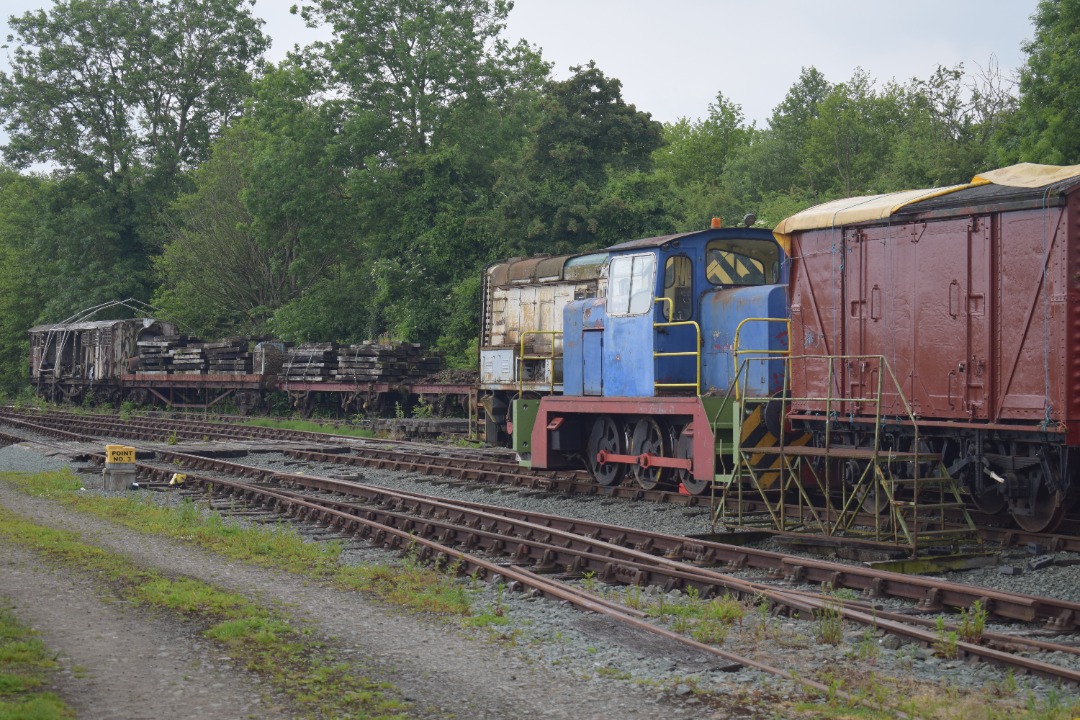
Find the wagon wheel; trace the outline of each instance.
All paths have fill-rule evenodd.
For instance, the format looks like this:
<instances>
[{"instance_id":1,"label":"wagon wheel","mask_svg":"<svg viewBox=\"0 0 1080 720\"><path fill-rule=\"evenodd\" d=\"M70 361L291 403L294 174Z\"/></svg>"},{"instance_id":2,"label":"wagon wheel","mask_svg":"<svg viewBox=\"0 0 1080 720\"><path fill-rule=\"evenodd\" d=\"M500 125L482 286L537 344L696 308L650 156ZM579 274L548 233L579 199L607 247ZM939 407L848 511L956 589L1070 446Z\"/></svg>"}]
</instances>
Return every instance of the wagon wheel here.
<instances>
[{"instance_id":1,"label":"wagon wheel","mask_svg":"<svg viewBox=\"0 0 1080 720\"><path fill-rule=\"evenodd\" d=\"M709 488L710 482L706 480L695 480L692 470L677 469L673 472L675 482L680 483L690 495L701 495ZM689 423L680 433L673 447L673 454L675 458L684 460L693 458L693 423Z\"/></svg>"},{"instance_id":2,"label":"wagon wheel","mask_svg":"<svg viewBox=\"0 0 1080 720\"><path fill-rule=\"evenodd\" d=\"M855 501L860 510L867 513L880 515L890 508L889 499L883 489L878 486L872 469L868 469L867 464L856 460L848 460L843 467L843 476L844 482L849 491L855 495Z\"/></svg>"},{"instance_id":3,"label":"wagon wheel","mask_svg":"<svg viewBox=\"0 0 1080 720\"><path fill-rule=\"evenodd\" d=\"M1011 449L1013 471L1004 473L1006 486L1010 487L1021 482L1021 475L1027 482L1028 492L1026 497L1010 501L1009 513L1020 527L1028 532L1039 533L1053 533L1063 520L1068 508L1064 492L1059 489L1063 486L1061 469L1052 452L1044 449L1035 443L1014 443Z\"/></svg>"},{"instance_id":4,"label":"wagon wheel","mask_svg":"<svg viewBox=\"0 0 1080 720\"><path fill-rule=\"evenodd\" d=\"M978 491L970 493L972 502L977 509L981 512L991 516L1000 516L1004 514L1007 509L1008 505L1006 498L996 487L988 486Z\"/></svg>"},{"instance_id":5,"label":"wagon wheel","mask_svg":"<svg viewBox=\"0 0 1080 720\"><path fill-rule=\"evenodd\" d=\"M250 390L239 390L235 396L235 401L238 413L245 416L250 414L257 405L259 401L259 397L257 392Z\"/></svg>"},{"instance_id":6,"label":"wagon wheel","mask_svg":"<svg viewBox=\"0 0 1080 720\"><path fill-rule=\"evenodd\" d=\"M1047 533L1055 531L1064 518L1066 511L1066 506L1064 494L1060 492L1050 492L1045 486L1041 486L1027 503L1031 513L1021 513L1016 506L1010 509L1013 518L1020 527L1026 531L1034 533Z\"/></svg>"},{"instance_id":7,"label":"wagon wheel","mask_svg":"<svg viewBox=\"0 0 1080 720\"><path fill-rule=\"evenodd\" d=\"M630 455L637 455L648 454L660 457L671 457L671 441L668 433L659 421L650 417L645 417L638 420L634 427L630 445ZM646 490L653 490L659 486L668 484L672 476L672 468L652 467L644 468L639 465L634 467L634 475L639 485Z\"/></svg>"},{"instance_id":8,"label":"wagon wheel","mask_svg":"<svg viewBox=\"0 0 1080 720\"><path fill-rule=\"evenodd\" d=\"M601 451L611 454L623 454L625 449L625 437L617 422L610 415L602 415L595 419L587 444L587 463L589 471L598 484L605 486L617 485L622 481L627 467L625 464L608 462L604 463L599 462L598 456Z\"/></svg>"}]
</instances>

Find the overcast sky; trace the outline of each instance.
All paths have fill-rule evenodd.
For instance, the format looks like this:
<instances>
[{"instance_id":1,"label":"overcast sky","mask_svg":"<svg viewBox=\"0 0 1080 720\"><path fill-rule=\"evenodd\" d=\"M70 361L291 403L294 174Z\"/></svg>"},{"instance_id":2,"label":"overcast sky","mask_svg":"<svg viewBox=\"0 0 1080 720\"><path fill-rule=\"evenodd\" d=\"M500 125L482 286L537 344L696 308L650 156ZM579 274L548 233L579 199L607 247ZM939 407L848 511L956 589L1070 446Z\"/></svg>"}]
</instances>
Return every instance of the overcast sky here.
<instances>
[{"instance_id":1,"label":"overcast sky","mask_svg":"<svg viewBox=\"0 0 1080 720\"><path fill-rule=\"evenodd\" d=\"M624 99L662 121L703 117L718 91L742 107L748 120L765 121L805 67L815 66L832 82L846 81L859 66L879 82L929 77L938 65L953 66L962 62L971 73L987 67L994 56L1003 71L1010 73L1023 64L1022 43L1032 37L1030 17L1038 0L907 0L903 3L887 3L880 0L570 0L515 0L507 31L510 39L524 38L542 49L544 57L553 63L556 77L567 78L570 66L594 61L607 76L622 80ZM295 0L256 0L255 13L267 21L265 31L274 39L270 59L279 60L294 43L305 44L318 36L288 12ZM7 16L53 5L39 0L4 0L0 36L7 38ZM2 52L0 66L6 67L7 53Z\"/></svg>"}]
</instances>

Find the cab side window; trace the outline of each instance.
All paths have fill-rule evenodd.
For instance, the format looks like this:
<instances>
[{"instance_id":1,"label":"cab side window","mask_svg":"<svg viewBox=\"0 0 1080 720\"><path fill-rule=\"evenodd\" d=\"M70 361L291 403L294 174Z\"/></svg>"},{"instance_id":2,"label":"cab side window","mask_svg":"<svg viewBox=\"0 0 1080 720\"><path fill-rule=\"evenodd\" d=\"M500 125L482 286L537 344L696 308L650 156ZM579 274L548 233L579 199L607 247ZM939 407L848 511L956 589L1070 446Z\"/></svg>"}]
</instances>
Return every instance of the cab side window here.
<instances>
[{"instance_id":1,"label":"cab side window","mask_svg":"<svg viewBox=\"0 0 1080 720\"><path fill-rule=\"evenodd\" d=\"M613 258L610 263L609 274L607 312L612 316L640 315L648 312L652 306L655 278L655 258L653 254L644 255L624 256Z\"/></svg>"},{"instance_id":2,"label":"cab side window","mask_svg":"<svg viewBox=\"0 0 1080 720\"><path fill-rule=\"evenodd\" d=\"M692 262L689 257L681 255L668 258L665 266L664 287L663 297L668 299L662 303L662 312L665 321L685 321L691 319L693 313ZM674 318L670 317L674 309Z\"/></svg>"}]
</instances>

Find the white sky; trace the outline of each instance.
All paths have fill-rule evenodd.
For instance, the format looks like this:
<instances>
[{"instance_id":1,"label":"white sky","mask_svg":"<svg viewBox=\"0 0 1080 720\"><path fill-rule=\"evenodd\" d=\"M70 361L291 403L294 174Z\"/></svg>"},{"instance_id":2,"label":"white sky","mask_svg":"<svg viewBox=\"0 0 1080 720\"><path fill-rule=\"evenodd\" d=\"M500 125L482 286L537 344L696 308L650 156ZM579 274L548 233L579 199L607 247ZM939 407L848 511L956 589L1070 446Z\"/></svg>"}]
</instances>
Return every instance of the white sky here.
<instances>
[{"instance_id":1,"label":"white sky","mask_svg":"<svg viewBox=\"0 0 1080 720\"><path fill-rule=\"evenodd\" d=\"M952 66L962 62L970 73L986 67L994 56L1003 72L1011 73L1025 62L1020 45L1033 36L1030 19L1038 0L910 0L891 4L880 0L566 0L516 0L508 25L508 39L524 38L541 49L559 79L568 77L569 67L593 60L606 75L623 81L623 98L662 121L703 117L718 91L742 107L747 118L763 124L805 67L816 66L832 83L847 80L859 66L879 82L929 77L938 65ZM304 44L320 36L289 14L289 7L299 0L256 0L255 13L267 21L265 31L274 39L270 59L279 60L294 43ZM7 16L53 5L39 0L6 0L0 10L0 37L7 39ZM0 51L0 68L6 68L7 51Z\"/></svg>"}]
</instances>

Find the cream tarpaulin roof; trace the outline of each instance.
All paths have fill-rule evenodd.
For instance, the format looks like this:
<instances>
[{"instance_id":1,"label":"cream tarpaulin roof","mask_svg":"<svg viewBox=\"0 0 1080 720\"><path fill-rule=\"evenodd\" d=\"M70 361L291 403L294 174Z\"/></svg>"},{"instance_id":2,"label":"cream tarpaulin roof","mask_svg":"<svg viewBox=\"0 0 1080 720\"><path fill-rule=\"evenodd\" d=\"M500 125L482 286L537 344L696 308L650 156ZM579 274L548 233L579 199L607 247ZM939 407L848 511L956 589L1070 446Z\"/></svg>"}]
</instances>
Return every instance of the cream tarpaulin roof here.
<instances>
[{"instance_id":1,"label":"cream tarpaulin roof","mask_svg":"<svg viewBox=\"0 0 1080 720\"><path fill-rule=\"evenodd\" d=\"M1044 187L1068 179L1080 176L1080 165L1068 166L1056 166L1023 163L975 175L970 183L940 188L903 191L879 195L872 195L835 200L812 207L785 219L774 230L774 234L784 247L791 247L788 236L795 231L835 227L887 218L907 205L972 187L989 184L1028 188Z\"/></svg>"},{"instance_id":2,"label":"cream tarpaulin roof","mask_svg":"<svg viewBox=\"0 0 1080 720\"><path fill-rule=\"evenodd\" d=\"M990 171L976 175L972 182L983 181L1004 186L1028 188L1035 188L1042 187L1080 176L1080 165L1066 166L1043 165L1031 163L1022 163L1008 167Z\"/></svg>"}]
</instances>

